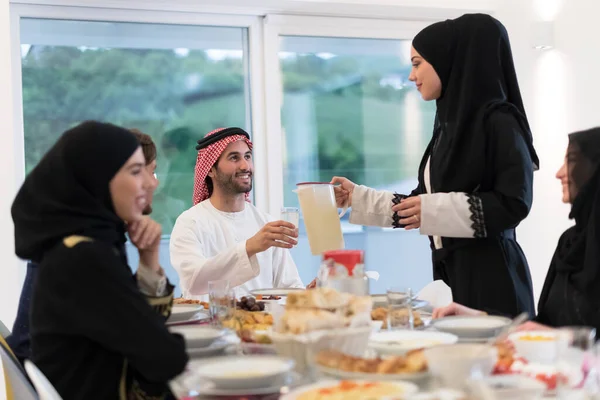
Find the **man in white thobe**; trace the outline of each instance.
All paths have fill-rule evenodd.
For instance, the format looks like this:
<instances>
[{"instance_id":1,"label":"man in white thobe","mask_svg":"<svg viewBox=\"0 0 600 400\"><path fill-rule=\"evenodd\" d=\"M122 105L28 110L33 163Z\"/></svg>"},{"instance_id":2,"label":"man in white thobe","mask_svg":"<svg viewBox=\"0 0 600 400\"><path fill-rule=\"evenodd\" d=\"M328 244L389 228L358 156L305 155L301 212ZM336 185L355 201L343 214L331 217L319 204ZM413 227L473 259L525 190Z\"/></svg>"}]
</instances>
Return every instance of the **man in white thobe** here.
<instances>
[{"instance_id":1,"label":"man in white thobe","mask_svg":"<svg viewBox=\"0 0 600 400\"><path fill-rule=\"evenodd\" d=\"M240 297L255 289L270 288L300 288L304 287L289 251L297 242L298 230L293 224L283 221L276 221L267 214L259 210L248 201L252 185L253 164L252 155L252 144L247 133L239 128L222 128L209 133L197 143L198 155L195 171L193 206L178 217L170 238L170 252L171 262L179 275L183 297L191 299L206 299L209 281L228 280L231 288L235 288L236 296Z\"/></svg>"}]
</instances>

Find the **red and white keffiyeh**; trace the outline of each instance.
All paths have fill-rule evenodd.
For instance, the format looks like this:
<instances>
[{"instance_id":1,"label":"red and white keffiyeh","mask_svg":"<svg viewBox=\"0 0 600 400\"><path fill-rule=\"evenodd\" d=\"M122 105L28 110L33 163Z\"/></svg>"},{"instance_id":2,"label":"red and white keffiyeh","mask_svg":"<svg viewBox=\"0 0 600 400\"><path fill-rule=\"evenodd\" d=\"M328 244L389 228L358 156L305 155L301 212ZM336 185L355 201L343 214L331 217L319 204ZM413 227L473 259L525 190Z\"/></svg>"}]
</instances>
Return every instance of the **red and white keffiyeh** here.
<instances>
[{"instance_id":1,"label":"red and white keffiyeh","mask_svg":"<svg viewBox=\"0 0 600 400\"><path fill-rule=\"evenodd\" d=\"M193 201L193 206L209 198L209 192L205 181L211 168L213 167L223 152L229 144L244 139L251 151L253 146L251 141L243 135L231 135L233 136L228 136L204 148L199 150L195 167ZM205 137L215 134L222 131L227 128L218 128L208 133ZM249 201L250 194L246 192L246 201Z\"/></svg>"}]
</instances>

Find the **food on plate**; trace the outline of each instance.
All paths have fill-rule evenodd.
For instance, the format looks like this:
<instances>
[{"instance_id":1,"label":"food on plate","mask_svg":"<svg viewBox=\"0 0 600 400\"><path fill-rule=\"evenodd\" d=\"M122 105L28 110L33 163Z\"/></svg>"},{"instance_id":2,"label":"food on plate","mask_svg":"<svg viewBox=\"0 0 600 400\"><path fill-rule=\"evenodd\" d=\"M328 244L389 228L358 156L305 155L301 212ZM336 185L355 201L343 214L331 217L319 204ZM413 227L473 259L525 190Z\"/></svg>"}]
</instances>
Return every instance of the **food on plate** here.
<instances>
[{"instance_id":1,"label":"food on plate","mask_svg":"<svg viewBox=\"0 0 600 400\"><path fill-rule=\"evenodd\" d=\"M342 328L347 325L347 321L344 315L321 310L311 309L294 309L285 311L278 326L278 332L282 333L299 334L318 330Z\"/></svg>"},{"instance_id":2,"label":"food on plate","mask_svg":"<svg viewBox=\"0 0 600 400\"><path fill-rule=\"evenodd\" d=\"M496 345L498 353L498 359L494 368L493 374L498 374L509 373L511 367L515 360L515 353L513 347L506 343L501 343Z\"/></svg>"},{"instance_id":3,"label":"food on plate","mask_svg":"<svg viewBox=\"0 0 600 400\"><path fill-rule=\"evenodd\" d=\"M271 337L264 333L259 333L253 330L244 329L237 333L243 343L248 343L263 344L267 345L273 343Z\"/></svg>"},{"instance_id":4,"label":"food on plate","mask_svg":"<svg viewBox=\"0 0 600 400\"><path fill-rule=\"evenodd\" d=\"M388 308L384 307L378 307L371 311L371 316L372 320L379 321L383 321L382 329L387 328L388 312ZM408 309L397 309L393 311L393 319L399 319L408 318ZM414 327L419 327L424 325L424 323L419 312L414 310L412 311L414 322Z\"/></svg>"},{"instance_id":5,"label":"food on plate","mask_svg":"<svg viewBox=\"0 0 600 400\"><path fill-rule=\"evenodd\" d=\"M265 310L265 303L261 301L257 301L254 297L241 297L240 301L236 302L236 307L241 310L256 312L263 311Z\"/></svg>"},{"instance_id":6,"label":"food on plate","mask_svg":"<svg viewBox=\"0 0 600 400\"><path fill-rule=\"evenodd\" d=\"M256 300L262 301L260 300L268 301L277 300L281 300L282 298L281 296L277 296L273 295L269 296L270 295L257 295L256 298Z\"/></svg>"},{"instance_id":7,"label":"food on plate","mask_svg":"<svg viewBox=\"0 0 600 400\"><path fill-rule=\"evenodd\" d=\"M531 334L527 334L518 337L518 340L525 341L554 341L556 337L536 334L535 335Z\"/></svg>"},{"instance_id":8,"label":"food on plate","mask_svg":"<svg viewBox=\"0 0 600 400\"><path fill-rule=\"evenodd\" d=\"M427 364L422 350L416 350L408 352L405 356L397 356L385 358L366 359L352 356L333 350L327 350L319 352L316 358L316 362L321 365L328 368L337 369L348 372L383 374L397 374L422 372L427 370Z\"/></svg>"},{"instance_id":9,"label":"food on plate","mask_svg":"<svg viewBox=\"0 0 600 400\"><path fill-rule=\"evenodd\" d=\"M354 400L377 399L392 396L400 396L405 393L403 389L400 385L390 382L364 382L342 381L336 385L314 389L303 393L298 396L296 400Z\"/></svg>"},{"instance_id":10,"label":"food on plate","mask_svg":"<svg viewBox=\"0 0 600 400\"><path fill-rule=\"evenodd\" d=\"M545 384L548 390L552 390L556 389L558 379L558 375L554 366L535 363L530 363L522 357L517 357L514 348L507 343L497 344L498 354L498 360L494 369L493 374L519 374L533 378Z\"/></svg>"},{"instance_id":11,"label":"food on plate","mask_svg":"<svg viewBox=\"0 0 600 400\"><path fill-rule=\"evenodd\" d=\"M355 327L370 326L371 322L370 315L372 307L372 299L368 296L356 296L346 293L342 293L330 288L317 288L310 291L292 292L287 298L285 311L276 325L277 333L300 334L320 330L330 330L348 327Z\"/></svg>"},{"instance_id":12,"label":"food on plate","mask_svg":"<svg viewBox=\"0 0 600 400\"><path fill-rule=\"evenodd\" d=\"M271 328L273 324L273 316L270 314L262 312L251 312L243 310L235 310L231 318L222 322L223 326L237 331L238 332L245 330L267 330Z\"/></svg>"},{"instance_id":13,"label":"food on plate","mask_svg":"<svg viewBox=\"0 0 600 400\"><path fill-rule=\"evenodd\" d=\"M182 298L175 298L173 299L173 303L174 305L179 304L196 304L201 305L204 309L208 309L209 307L209 303L198 300L191 299L187 299L180 297Z\"/></svg>"},{"instance_id":14,"label":"food on plate","mask_svg":"<svg viewBox=\"0 0 600 400\"><path fill-rule=\"evenodd\" d=\"M351 300L352 295L345 293L339 292L334 289L325 287L322 287L311 290L293 292L288 295L286 305L286 309L299 308L304 308L329 309L333 310L342 308L348 306Z\"/></svg>"}]
</instances>

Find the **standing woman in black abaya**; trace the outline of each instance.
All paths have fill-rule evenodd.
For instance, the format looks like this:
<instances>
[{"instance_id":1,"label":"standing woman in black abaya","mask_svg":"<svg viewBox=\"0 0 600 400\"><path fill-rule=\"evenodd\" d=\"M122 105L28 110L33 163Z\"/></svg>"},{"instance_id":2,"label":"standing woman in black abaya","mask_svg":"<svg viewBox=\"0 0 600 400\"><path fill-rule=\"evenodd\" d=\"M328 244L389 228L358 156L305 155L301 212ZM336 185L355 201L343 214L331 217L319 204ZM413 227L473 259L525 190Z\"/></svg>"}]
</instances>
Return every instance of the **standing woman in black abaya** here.
<instances>
[{"instance_id":1,"label":"standing woman in black abaya","mask_svg":"<svg viewBox=\"0 0 600 400\"><path fill-rule=\"evenodd\" d=\"M514 316L524 311L534 315L533 293L528 263L515 237L515 228L528 215L532 202L533 172L539 165L518 85L507 32L502 23L486 14L468 14L456 19L443 21L427 27L414 38L411 53L412 69L409 79L415 83L425 101L436 100L437 110L432 138L421 161L418 187L408 196L381 191L355 184L346 178L334 177L332 183L340 183L336 190L338 204L349 203L352 207L350 222L365 225L392 226L397 228L420 229L420 233L429 236L433 253L433 276L451 286L454 301L491 313Z\"/></svg>"}]
</instances>

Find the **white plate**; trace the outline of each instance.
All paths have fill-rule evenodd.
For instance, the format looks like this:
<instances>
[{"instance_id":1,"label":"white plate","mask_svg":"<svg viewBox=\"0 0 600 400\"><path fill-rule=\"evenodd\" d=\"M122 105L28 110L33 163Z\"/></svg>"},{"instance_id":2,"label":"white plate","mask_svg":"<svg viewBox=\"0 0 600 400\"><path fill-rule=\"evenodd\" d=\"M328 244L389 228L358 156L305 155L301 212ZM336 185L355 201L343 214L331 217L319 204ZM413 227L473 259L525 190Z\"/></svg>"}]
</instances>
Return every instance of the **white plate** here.
<instances>
[{"instance_id":1,"label":"white plate","mask_svg":"<svg viewBox=\"0 0 600 400\"><path fill-rule=\"evenodd\" d=\"M373 350L382 355L403 355L412 350L430 347L442 344L453 344L458 341L458 337L452 334L432 331L421 331L399 330L397 331L386 331L373 334L369 340L368 347Z\"/></svg>"},{"instance_id":2,"label":"white plate","mask_svg":"<svg viewBox=\"0 0 600 400\"><path fill-rule=\"evenodd\" d=\"M321 365L317 365L317 369L324 374L328 376L345 380L355 380L378 381L398 381L421 382L430 376L429 372L427 371L415 373L387 374L368 373L358 372L349 372L338 369L325 367Z\"/></svg>"},{"instance_id":3,"label":"white plate","mask_svg":"<svg viewBox=\"0 0 600 400\"><path fill-rule=\"evenodd\" d=\"M187 324L200 322L205 321L210 321L210 315L206 312L204 312L200 311L189 318L187 319L180 319L176 317L173 321L170 317L165 324L168 326L173 326Z\"/></svg>"},{"instance_id":4,"label":"white plate","mask_svg":"<svg viewBox=\"0 0 600 400\"><path fill-rule=\"evenodd\" d=\"M202 348L208 346L225 334L224 330L214 328L209 326L193 325L184 325L180 326L174 326L169 329L171 332L180 334L184 336L187 348Z\"/></svg>"},{"instance_id":5,"label":"white plate","mask_svg":"<svg viewBox=\"0 0 600 400\"><path fill-rule=\"evenodd\" d=\"M318 389L322 389L330 387L334 387L338 386L341 382L334 380L326 380L317 383L305 386L300 387L287 394L280 397L280 400L295 400L301 395L313 390ZM409 396L418 392L419 388L415 384L408 382L398 381L392 383L399 387L397 388L402 392L395 396L385 396L390 398L394 398L397 396L402 396L402 398L409 398ZM356 383L364 383L364 381L356 381Z\"/></svg>"},{"instance_id":6,"label":"white plate","mask_svg":"<svg viewBox=\"0 0 600 400\"><path fill-rule=\"evenodd\" d=\"M283 378L291 371L294 366L293 360L281 357L268 355L247 355L245 356L232 356L209 359L204 359L197 362L192 360L190 368L193 368L198 376L213 383L219 388L242 389L269 387L274 385L278 380Z\"/></svg>"},{"instance_id":7,"label":"white plate","mask_svg":"<svg viewBox=\"0 0 600 400\"><path fill-rule=\"evenodd\" d=\"M210 345L206 347L202 348L186 348L186 351L191 358L200 358L213 357L221 355L231 346L237 345L241 342L237 335L233 334L229 334L217 340Z\"/></svg>"},{"instance_id":8,"label":"white plate","mask_svg":"<svg viewBox=\"0 0 600 400\"><path fill-rule=\"evenodd\" d=\"M289 295L290 293L302 291L307 290L300 288L270 288L266 289L256 289L249 292L254 296L260 295L265 296L276 296L285 297ZM258 300L261 301L263 300Z\"/></svg>"},{"instance_id":9,"label":"white plate","mask_svg":"<svg viewBox=\"0 0 600 400\"><path fill-rule=\"evenodd\" d=\"M219 340L212 343L210 346L202 348L191 348L185 349L190 358L202 358L218 356L223 354L228 347L232 346L232 344L226 341Z\"/></svg>"},{"instance_id":10,"label":"white plate","mask_svg":"<svg viewBox=\"0 0 600 400\"><path fill-rule=\"evenodd\" d=\"M167 322L174 323L188 320L198 313L205 310L201 305L176 305L172 307L171 314Z\"/></svg>"},{"instance_id":11,"label":"white plate","mask_svg":"<svg viewBox=\"0 0 600 400\"><path fill-rule=\"evenodd\" d=\"M273 394L287 391L291 388L298 386L302 382L303 378L300 374L292 371L283 378L268 387L260 388L234 389L220 388L210 383L203 385L199 392L200 396L252 396Z\"/></svg>"},{"instance_id":12,"label":"white plate","mask_svg":"<svg viewBox=\"0 0 600 400\"><path fill-rule=\"evenodd\" d=\"M497 334L502 328L511 323L511 319L495 316L475 316L471 317L459 316L452 316L434 320L430 323L436 330L451 333L463 338L475 339L488 338Z\"/></svg>"}]
</instances>

